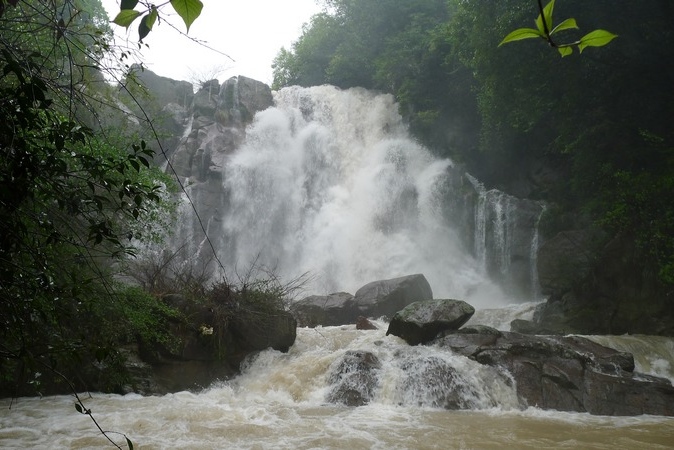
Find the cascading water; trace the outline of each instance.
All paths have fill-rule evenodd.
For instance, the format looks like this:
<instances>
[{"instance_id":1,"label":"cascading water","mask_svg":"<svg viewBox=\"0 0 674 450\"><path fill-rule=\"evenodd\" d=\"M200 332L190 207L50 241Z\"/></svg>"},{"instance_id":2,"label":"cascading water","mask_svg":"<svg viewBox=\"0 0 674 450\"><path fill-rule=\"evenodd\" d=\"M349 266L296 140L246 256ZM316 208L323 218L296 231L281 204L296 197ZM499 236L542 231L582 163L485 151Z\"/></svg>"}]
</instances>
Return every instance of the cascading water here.
<instances>
[{"instance_id":1,"label":"cascading water","mask_svg":"<svg viewBox=\"0 0 674 450\"><path fill-rule=\"evenodd\" d=\"M539 228L541 219L545 211L545 205L542 205L541 210L535 222L534 230L530 248L530 268L531 290L531 299L539 299L543 297L540 291L539 276L537 267L538 255L538 251L540 247L540 237Z\"/></svg>"},{"instance_id":2,"label":"cascading water","mask_svg":"<svg viewBox=\"0 0 674 450\"><path fill-rule=\"evenodd\" d=\"M479 265L486 274L499 281L500 285L509 293L517 293L521 296L536 300L541 298L538 284L537 255L540 244L539 225L544 209L544 205L528 200L522 200L495 189L488 190L476 179L469 175L467 176L478 195L475 208L474 239L474 251Z\"/></svg>"},{"instance_id":3,"label":"cascading water","mask_svg":"<svg viewBox=\"0 0 674 450\"><path fill-rule=\"evenodd\" d=\"M308 271L313 279L311 294L325 294L338 291L354 291L367 282L415 273L424 273L437 296L463 298L477 306L503 304L523 297L507 298L486 276L481 264L462 243L456 228L448 218L444 207L448 177L464 176L454 169L451 161L438 159L410 138L392 97L357 89L342 91L330 86L309 88L286 88L276 93L275 106L257 114L244 143L231 157L223 169L224 189L229 193L228 206L222 217L226 246L217 251L230 270L240 271L253 263L277 269L287 279ZM504 211L499 217L504 233L498 242L504 267L509 263L510 211Z\"/></svg>"}]
</instances>

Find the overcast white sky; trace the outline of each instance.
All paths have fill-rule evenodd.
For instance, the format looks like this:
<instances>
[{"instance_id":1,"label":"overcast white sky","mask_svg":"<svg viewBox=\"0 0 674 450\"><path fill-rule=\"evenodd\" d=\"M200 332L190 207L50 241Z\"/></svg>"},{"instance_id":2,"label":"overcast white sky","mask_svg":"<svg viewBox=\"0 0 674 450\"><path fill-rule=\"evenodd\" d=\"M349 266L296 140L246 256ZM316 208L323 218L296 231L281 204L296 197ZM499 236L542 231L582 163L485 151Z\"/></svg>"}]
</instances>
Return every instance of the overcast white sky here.
<instances>
[{"instance_id":1,"label":"overcast white sky","mask_svg":"<svg viewBox=\"0 0 674 450\"><path fill-rule=\"evenodd\" d=\"M271 63L281 47L290 48L291 43L300 36L302 25L322 9L315 0L202 0L204 7L201 15L190 27L189 36L204 41L211 47L230 56L235 62L217 53L202 47L181 35L165 23L157 23L145 42L151 47L142 51L143 61L149 69L160 75L176 79L190 81L195 76L211 75L219 69L226 69L216 76L222 81L236 75L243 75L270 84L272 80ZM117 32L134 43L138 41L137 20L126 33L124 29L113 24ZM101 0L112 20L119 11L119 0ZM171 20L179 30L185 32L185 25L168 4L161 10L172 15Z\"/></svg>"}]
</instances>

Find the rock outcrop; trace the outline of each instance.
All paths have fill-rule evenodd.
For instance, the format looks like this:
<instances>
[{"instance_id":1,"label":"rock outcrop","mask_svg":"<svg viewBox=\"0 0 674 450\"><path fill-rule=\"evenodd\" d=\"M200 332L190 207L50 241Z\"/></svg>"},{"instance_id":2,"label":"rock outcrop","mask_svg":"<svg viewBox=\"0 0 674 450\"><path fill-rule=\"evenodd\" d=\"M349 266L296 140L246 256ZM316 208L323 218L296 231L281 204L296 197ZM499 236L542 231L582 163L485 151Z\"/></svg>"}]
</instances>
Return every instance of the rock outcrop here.
<instances>
[{"instance_id":1,"label":"rock outcrop","mask_svg":"<svg viewBox=\"0 0 674 450\"><path fill-rule=\"evenodd\" d=\"M217 380L223 380L239 373L239 364L250 354L270 348L286 353L293 344L296 337L296 322L290 313L267 305L261 306L238 301L233 302L196 304L178 295L165 296L164 301L181 312L182 319L173 319L170 325L170 332L174 339L165 345L141 343L140 354L142 361L151 365L152 380L134 383L140 387L151 386L155 391L142 390L143 393L162 393L204 388ZM131 383L130 390L137 391Z\"/></svg>"},{"instance_id":2,"label":"rock outcrop","mask_svg":"<svg viewBox=\"0 0 674 450\"><path fill-rule=\"evenodd\" d=\"M298 322L299 326L315 327L319 325L326 326L346 325L356 323L359 317L379 318L383 317L390 318L399 310L416 301L432 299L432 291L428 282L421 273L392 279L375 281L367 284L359 289L354 296L343 292L331 294L324 296L312 296L304 298L292 305L291 310Z\"/></svg>"},{"instance_id":3,"label":"rock outcrop","mask_svg":"<svg viewBox=\"0 0 674 450\"><path fill-rule=\"evenodd\" d=\"M604 347L581 337L529 336L515 333L484 329L472 329L447 335L435 341L435 345L466 356L480 363L505 370L513 377L519 397L525 405L554 410L584 412L603 415L674 415L674 386L667 380L634 372L634 361L632 355Z\"/></svg>"},{"instance_id":4,"label":"rock outcrop","mask_svg":"<svg viewBox=\"0 0 674 450\"><path fill-rule=\"evenodd\" d=\"M135 121L135 123L117 124L120 130L137 132L143 135L147 133L145 127L135 127L148 119L152 120L156 136L152 135L145 137L155 151L155 160L159 166L165 162L165 154L170 156L179 143L191 113L191 108L194 98L193 85L186 81L180 81L160 76L151 71L133 64L124 83L124 88L120 87L119 92L120 107L131 112L123 119ZM159 139L159 149L154 144L155 139Z\"/></svg>"},{"instance_id":5,"label":"rock outcrop","mask_svg":"<svg viewBox=\"0 0 674 450\"><path fill-rule=\"evenodd\" d=\"M547 302L539 309L530 323L517 322L512 330L538 334L548 333L565 334L641 334L674 336L674 295L671 286L666 286L659 278L655 264L644 256L631 237L617 237L593 252L593 247L602 242L594 236L595 243L589 243L593 239L589 232L559 233L541 248L538 267L543 293L550 295ZM634 261L645 261L643 265L635 269Z\"/></svg>"},{"instance_id":6,"label":"rock outcrop","mask_svg":"<svg viewBox=\"0 0 674 450\"><path fill-rule=\"evenodd\" d=\"M378 328L377 326L368 319L362 316L357 317L356 325L356 329L359 330L377 330Z\"/></svg>"},{"instance_id":7,"label":"rock outcrop","mask_svg":"<svg viewBox=\"0 0 674 450\"><path fill-rule=\"evenodd\" d=\"M469 320L476 310L472 306L461 300L443 299L416 302L412 303L394 315L390 322L386 335L392 334L401 338L411 345L417 345L432 341L441 332L457 330Z\"/></svg>"},{"instance_id":8,"label":"rock outcrop","mask_svg":"<svg viewBox=\"0 0 674 450\"><path fill-rule=\"evenodd\" d=\"M345 292L340 292L322 296L314 295L305 298L295 303L291 306L291 310L296 319L299 327L334 326L353 323L352 319L355 313L353 295Z\"/></svg>"},{"instance_id":9,"label":"rock outcrop","mask_svg":"<svg viewBox=\"0 0 674 450\"><path fill-rule=\"evenodd\" d=\"M189 217L194 218L192 206L200 220L199 224L193 219L184 221L173 240L175 248L185 248L191 258L198 252L198 261L194 261L196 266L209 266L213 257L210 245L203 249L201 245L204 238L203 227L204 227L214 248L230 248L231 244L223 227L222 216L229 206L229 193L223 189L223 169L227 160L242 143L246 134L246 128L252 121L255 113L266 109L273 105L273 99L270 87L263 83L243 76L231 77L221 85L216 79L203 83L195 95L190 110L190 118L182 134L182 138L170 158L171 166L182 180L192 202Z\"/></svg>"},{"instance_id":10,"label":"rock outcrop","mask_svg":"<svg viewBox=\"0 0 674 450\"><path fill-rule=\"evenodd\" d=\"M421 273L397 278L377 281L369 283L357 290L354 296L354 304L359 313L354 319L361 315L367 317L383 317L390 318L399 310L416 301L431 300L433 296L430 284Z\"/></svg>"}]
</instances>

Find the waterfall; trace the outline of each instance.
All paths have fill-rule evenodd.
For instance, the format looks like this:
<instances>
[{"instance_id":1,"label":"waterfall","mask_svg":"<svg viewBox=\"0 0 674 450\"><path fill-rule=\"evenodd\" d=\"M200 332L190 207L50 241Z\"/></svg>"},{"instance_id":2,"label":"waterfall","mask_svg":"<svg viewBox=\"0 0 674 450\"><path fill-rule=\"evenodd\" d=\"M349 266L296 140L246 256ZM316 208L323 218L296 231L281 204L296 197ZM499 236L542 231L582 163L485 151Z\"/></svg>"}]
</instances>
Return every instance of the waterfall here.
<instances>
[{"instance_id":1,"label":"waterfall","mask_svg":"<svg viewBox=\"0 0 674 450\"><path fill-rule=\"evenodd\" d=\"M475 214L475 247L480 266L487 270L491 258L497 271L504 275L508 273L512 256L513 213L514 203L511 197L504 193L495 189L486 191L482 185L477 186L479 196Z\"/></svg>"},{"instance_id":2,"label":"waterfall","mask_svg":"<svg viewBox=\"0 0 674 450\"><path fill-rule=\"evenodd\" d=\"M540 299L538 276L536 265L540 240L538 228L544 209L544 205L529 200L519 199L496 189L487 190L481 182L468 174L467 176L477 195L474 213L474 251L479 266L485 274L494 278L510 293L517 293L516 296L532 299Z\"/></svg>"},{"instance_id":3,"label":"waterfall","mask_svg":"<svg viewBox=\"0 0 674 450\"><path fill-rule=\"evenodd\" d=\"M510 301L484 274L471 252L465 250L457 231L445 218L443 207L446 178L453 176L451 160L436 158L409 136L392 96L372 93L362 89L340 90L330 86L308 88L288 87L275 94L275 107L257 113L253 123L247 128L245 141L229 159L223 170L224 191L229 193L228 207L221 217L224 234L230 237L225 248L217 249L221 260L233 271L241 272L254 263L276 269L284 277L293 277L308 271L314 280L310 288L314 294L356 290L367 282L421 272L429 281L437 297L463 298L479 305Z\"/></svg>"},{"instance_id":4,"label":"waterfall","mask_svg":"<svg viewBox=\"0 0 674 450\"><path fill-rule=\"evenodd\" d=\"M638 335L606 336L596 335L598 336L584 336L600 344L621 351L630 353L634 356L635 364L635 369L637 372L669 379L672 384L674 384L674 341L671 337Z\"/></svg>"},{"instance_id":5,"label":"waterfall","mask_svg":"<svg viewBox=\"0 0 674 450\"><path fill-rule=\"evenodd\" d=\"M477 307L490 307L530 299L534 290L532 246L536 218L540 216L541 206L494 190L488 190L448 159L439 159L410 137L393 97L358 89L340 90L332 86L286 88L274 94L274 106L250 116L251 104L238 98L242 92L234 79L222 85L215 116L228 118L227 125L195 116L176 163L186 178L185 185L202 222L191 213L191 205L184 203L186 217L176 235L177 246L183 245L190 260L203 265L212 260L211 244L230 281L254 273L272 273L287 281L308 272L307 294L326 294L341 291L353 292L368 282L423 272L437 297L462 298ZM243 117L253 118L245 131L241 128ZM210 242L203 240L202 224L207 231Z\"/></svg>"},{"instance_id":6,"label":"waterfall","mask_svg":"<svg viewBox=\"0 0 674 450\"><path fill-rule=\"evenodd\" d=\"M534 228L533 236L531 240L530 253L530 257L531 265L530 263L531 285L531 299L538 299L542 297L539 280L537 264L538 260L538 251L540 247L540 235L539 231L540 221L546 209L544 204L542 204L541 210L536 220Z\"/></svg>"}]
</instances>

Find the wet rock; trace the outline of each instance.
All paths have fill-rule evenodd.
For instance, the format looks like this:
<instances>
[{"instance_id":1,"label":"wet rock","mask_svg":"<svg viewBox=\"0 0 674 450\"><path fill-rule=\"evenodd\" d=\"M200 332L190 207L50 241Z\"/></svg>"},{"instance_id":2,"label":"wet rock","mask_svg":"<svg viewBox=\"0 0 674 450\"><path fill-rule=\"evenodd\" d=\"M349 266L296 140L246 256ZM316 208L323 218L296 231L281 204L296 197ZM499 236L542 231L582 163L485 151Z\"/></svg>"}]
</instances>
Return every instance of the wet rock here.
<instances>
[{"instance_id":1,"label":"wet rock","mask_svg":"<svg viewBox=\"0 0 674 450\"><path fill-rule=\"evenodd\" d=\"M237 346L240 350L253 352L264 350L270 348L283 352L287 352L294 343L296 338L297 323L294 317L288 311L269 311L265 314L258 311L257 313L239 314L235 314L230 320L230 329Z\"/></svg>"},{"instance_id":2,"label":"wet rock","mask_svg":"<svg viewBox=\"0 0 674 450\"><path fill-rule=\"evenodd\" d=\"M470 385L455 368L441 358L433 357L406 360L400 365L404 374L399 387L402 404L424 407L433 407L454 410L471 409L477 406L472 400L480 396L471 389Z\"/></svg>"},{"instance_id":3,"label":"wet rock","mask_svg":"<svg viewBox=\"0 0 674 450\"><path fill-rule=\"evenodd\" d=\"M489 326L481 325L472 325L463 327L456 331L457 333L462 334L471 334L490 335L498 337L502 335L501 331L495 328Z\"/></svg>"},{"instance_id":4,"label":"wet rock","mask_svg":"<svg viewBox=\"0 0 674 450\"><path fill-rule=\"evenodd\" d=\"M416 345L432 341L441 332L456 330L468 321L475 311L472 306L461 300L442 299L415 302L407 306L393 316L386 334L392 334L402 338L411 345Z\"/></svg>"},{"instance_id":5,"label":"wet rock","mask_svg":"<svg viewBox=\"0 0 674 450\"><path fill-rule=\"evenodd\" d=\"M548 322L544 323L540 323L533 320L515 319L510 324L510 331L520 333L534 335L563 335L573 331L559 324L555 324Z\"/></svg>"},{"instance_id":6,"label":"wet rock","mask_svg":"<svg viewBox=\"0 0 674 450\"><path fill-rule=\"evenodd\" d=\"M391 318L394 314L413 302L432 299L433 295L430 285L426 279L422 274L415 274L393 279L381 280L369 283L361 288L355 293L354 302L359 313L354 318L354 319L361 315L367 317L382 317Z\"/></svg>"},{"instance_id":7,"label":"wet rock","mask_svg":"<svg viewBox=\"0 0 674 450\"><path fill-rule=\"evenodd\" d=\"M632 235L620 235L610 240L589 238L567 232L553 239L552 244L547 243L540 249L538 269L543 291L552 294L534 318L534 323L540 328L565 333L588 334L638 334L674 336L674 305L671 286L665 283L659 275L658 263L652 256L644 253Z\"/></svg>"},{"instance_id":8,"label":"wet rock","mask_svg":"<svg viewBox=\"0 0 674 450\"><path fill-rule=\"evenodd\" d=\"M381 367L380 361L373 353L365 351L348 351L334 366L328 378L328 382L332 387L327 396L327 401L331 403L336 403L343 404L347 406L361 406L367 404L372 400L375 390L378 385L378 372Z\"/></svg>"},{"instance_id":9,"label":"wet rock","mask_svg":"<svg viewBox=\"0 0 674 450\"><path fill-rule=\"evenodd\" d=\"M547 295L553 295L567 291L580 279L588 274L592 264L593 254L590 250L597 237L590 230L572 230L561 232L544 242L538 251L537 266L539 281L542 294Z\"/></svg>"},{"instance_id":10,"label":"wet rock","mask_svg":"<svg viewBox=\"0 0 674 450\"><path fill-rule=\"evenodd\" d=\"M291 310L298 322L299 326L315 327L319 325L326 326L348 325L356 322L359 317L391 317L398 311L411 303L421 300L428 300L432 298L432 291L428 282L422 274L416 274L393 279L372 282L360 288L354 296L343 292L330 294L326 296L312 296L302 299L291 306Z\"/></svg>"},{"instance_id":11,"label":"wet rock","mask_svg":"<svg viewBox=\"0 0 674 450\"><path fill-rule=\"evenodd\" d=\"M223 189L223 168L226 162L245 139L247 125L251 123L256 113L274 105L270 87L263 83L243 76L229 78L221 86L217 79L204 82L196 94L190 98L187 126L180 134L180 140L170 147L175 150L170 153L170 163L178 176L188 178L183 182L191 198L193 208L203 224L207 224L208 235L215 248L232 248L233 243L229 241L228 233L224 230L221 216L229 207L230 193ZM203 237L202 225L196 225L197 230L185 226L174 240L182 246L192 249L199 248ZM195 267L214 267L214 254L207 249L198 253L198 259L194 263Z\"/></svg>"},{"instance_id":12,"label":"wet rock","mask_svg":"<svg viewBox=\"0 0 674 450\"><path fill-rule=\"evenodd\" d=\"M362 316L359 316L356 322L356 329L359 330L376 330L379 328L371 322L371 321L366 318Z\"/></svg>"},{"instance_id":13,"label":"wet rock","mask_svg":"<svg viewBox=\"0 0 674 450\"><path fill-rule=\"evenodd\" d=\"M143 362L151 365L154 385L143 380L135 391L146 393L162 393L205 388L215 381L225 379L238 373L241 362L251 354L270 348L286 353L293 344L296 337L296 321L290 313L270 305L242 304L238 301L223 302L195 303L180 295L170 294L162 298L167 304L179 310L183 319L172 318L168 323L169 332L173 338L169 343L148 343L141 340L139 344L139 354ZM154 392L147 391L155 388Z\"/></svg>"},{"instance_id":14,"label":"wet rock","mask_svg":"<svg viewBox=\"0 0 674 450\"><path fill-rule=\"evenodd\" d=\"M354 323L350 319L357 313L353 299L353 295L345 292L340 292L322 296L315 295L307 297L293 304L290 309L293 315L296 319L299 327L333 326Z\"/></svg>"},{"instance_id":15,"label":"wet rock","mask_svg":"<svg viewBox=\"0 0 674 450\"><path fill-rule=\"evenodd\" d=\"M571 336L530 336L505 331L500 335L481 333L470 334L457 332L437 339L434 344L473 359L480 363L506 370L514 378L518 395L523 403L540 408L611 415L674 415L674 386L667 380L634 373L634 360L631 354L617 351L600 345L581 337Z\"/></svg>"}]
</instances>

